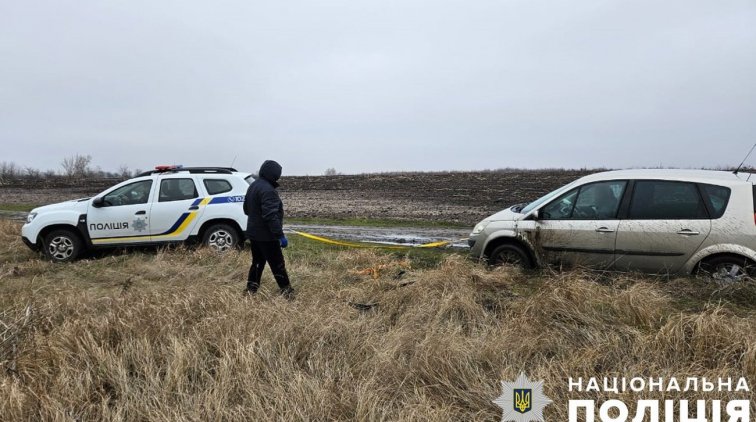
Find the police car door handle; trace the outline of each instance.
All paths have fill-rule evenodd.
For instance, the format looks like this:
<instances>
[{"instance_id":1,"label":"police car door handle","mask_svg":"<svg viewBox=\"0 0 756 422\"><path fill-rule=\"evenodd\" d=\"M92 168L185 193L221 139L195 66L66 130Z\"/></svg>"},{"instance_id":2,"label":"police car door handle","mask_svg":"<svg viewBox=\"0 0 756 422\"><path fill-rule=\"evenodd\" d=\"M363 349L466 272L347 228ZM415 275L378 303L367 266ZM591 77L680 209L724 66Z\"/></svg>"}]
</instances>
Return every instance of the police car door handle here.
<instances>
[{"instance_id":1,"label":"police car door handle","mask_svg":"<svg viewBox=\"0 0 756 422\"><path fill-rule=\"evenodd\" d=\"M191 206L190 205L189 210L198 210L199 208L198 206L194 205L195 206Z\"/></svg>"},{"instance_id":2,"label":"police car door handle","mask_svg":"<svg viewBox=\"0 0 756 422\"><path fill-rule=\"evenodd\" d=\"M137 215L145 215L146 213L146 211L142 210L139 211L134 214Z\"/></svg>"},{"instance_id":3,"label":"police car door handle","mask_svg":"<svg viewBox=\"0 0 756 422\"><path fill-rule=\"evenodd\" d=\"M603 226L598 228L594 231L601 233L612 233L615 231Z\"/></svg>"}]
</instances>

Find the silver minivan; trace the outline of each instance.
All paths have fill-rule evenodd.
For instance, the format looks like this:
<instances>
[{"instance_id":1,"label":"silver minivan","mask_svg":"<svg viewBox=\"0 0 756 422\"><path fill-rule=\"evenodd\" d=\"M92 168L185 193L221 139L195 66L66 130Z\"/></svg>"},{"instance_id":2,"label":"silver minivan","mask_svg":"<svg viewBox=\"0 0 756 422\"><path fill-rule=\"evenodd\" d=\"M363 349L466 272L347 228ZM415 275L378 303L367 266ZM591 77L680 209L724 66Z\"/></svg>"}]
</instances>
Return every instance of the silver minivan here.
<instances>
[{"instance_id":1,"label":"silver minivan","mask_svg":"<svg viewBox=\"0 0 756 422\"><path fill-rule=\"evenodd\" d=\"M516 205L490 216L476 225L469 238L472 257L485 260L491 265L512 264L530 268L553 264L613 270L624 270L670 274L674 273L689 274L704 271L717 278L728 280L739 279L752 274L756 260L756 194L752 174L719 171L663 169L639 169L596 173L576 180L528 204Z\"/></svg>"}]
</instances>

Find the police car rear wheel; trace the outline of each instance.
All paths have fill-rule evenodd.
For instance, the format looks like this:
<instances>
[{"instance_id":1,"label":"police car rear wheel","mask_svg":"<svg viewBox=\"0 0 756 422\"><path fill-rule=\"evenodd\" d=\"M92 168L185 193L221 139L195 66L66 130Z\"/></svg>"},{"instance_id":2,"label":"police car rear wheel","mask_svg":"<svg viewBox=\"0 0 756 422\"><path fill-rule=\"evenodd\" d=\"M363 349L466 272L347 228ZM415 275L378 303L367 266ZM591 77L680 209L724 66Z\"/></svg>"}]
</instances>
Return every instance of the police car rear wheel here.
<instances>
[{"instance_id":1,"label":"police car rear wheel","mask_svg":"<svg viewBox=\"0 0 756 422\"><path fill-rule=\"evenodd\" d=\"M239 236L236 230L229 226L224 224L219 224L211 226L207 229L203 237L203 244L219 252L224 252L234 248L239 244Z\"/></svg>"},{"instance_id":2,"label":"police car rear wheel","mask_svg":"<svg viewBox=\"0 0 756 422\"><path fill-rule=\"evenodd\" d=\"M82 242L78 235L72 231L68 230L55 230L45 236L44 241L44 253L49 259L55 262L67 262L76 259L80 253L82 248Z\"/></svg>"}]
</instances>

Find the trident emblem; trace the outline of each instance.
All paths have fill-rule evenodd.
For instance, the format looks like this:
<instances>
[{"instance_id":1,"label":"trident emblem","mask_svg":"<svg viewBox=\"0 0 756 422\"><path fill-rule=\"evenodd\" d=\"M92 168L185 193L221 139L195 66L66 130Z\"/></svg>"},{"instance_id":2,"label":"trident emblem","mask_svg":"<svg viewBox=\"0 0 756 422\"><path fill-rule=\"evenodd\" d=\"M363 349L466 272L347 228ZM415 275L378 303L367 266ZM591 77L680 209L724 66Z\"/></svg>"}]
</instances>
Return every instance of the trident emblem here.
<instances>
[{"instance_id":1,"label":"trident emblem","mask_svg":"<svg viewBox=\"0 0 756 422\"><path fill-rule=\"evenodd\" d=\"M523 414L531 410L531 389L514 389L514 407L516 412Z\"/></svg>"},{"instance_id":2,"label":"trident emblem","mask_svg":"<svg viewBox=\"0 0 756 422\"><path fill-rule=\"evenodd\" d=\"M544 422L544 417L543 412L545 407L553 402L543 394L543 381L530 381L524 373L520 373L520 375L515 382L501 381L502 390L502 394L493 402L503 410L501 422L524 422L529 421L536 422Z\"/></svg>"}]
</instances>

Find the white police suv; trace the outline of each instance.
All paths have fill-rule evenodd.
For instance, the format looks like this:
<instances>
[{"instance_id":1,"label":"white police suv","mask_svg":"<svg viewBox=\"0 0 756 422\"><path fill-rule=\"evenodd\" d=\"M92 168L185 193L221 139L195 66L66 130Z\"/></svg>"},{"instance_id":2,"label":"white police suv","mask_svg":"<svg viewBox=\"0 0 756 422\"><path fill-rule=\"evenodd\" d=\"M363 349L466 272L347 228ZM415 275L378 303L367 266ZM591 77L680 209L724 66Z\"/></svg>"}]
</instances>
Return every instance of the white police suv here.
<instances>
[{"instance_id":1,"label":"white police suv","mask_svg":"<svg viewBox=\"0 0 756 422\"><path fill-rule=\"evenodd\" d=\"M62 262L74 260L85 249L199 241L215 250L224 251L242 244L247 218L243 211L243 204L247 188L253 179L251 174L224 167L200 167L158 166L153 170L116 185L93 198L80 199L40 207L31 211L22 230L22 238L25 244L35 251L41 250L50 260Z\"/></svg>"}]
</instances>

